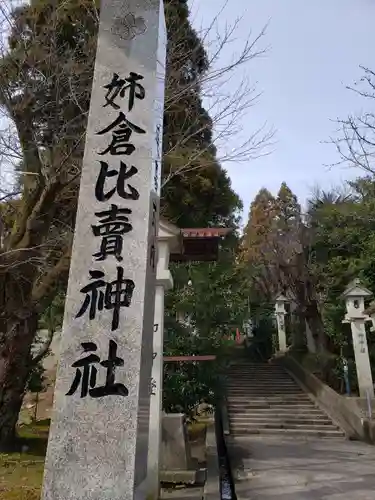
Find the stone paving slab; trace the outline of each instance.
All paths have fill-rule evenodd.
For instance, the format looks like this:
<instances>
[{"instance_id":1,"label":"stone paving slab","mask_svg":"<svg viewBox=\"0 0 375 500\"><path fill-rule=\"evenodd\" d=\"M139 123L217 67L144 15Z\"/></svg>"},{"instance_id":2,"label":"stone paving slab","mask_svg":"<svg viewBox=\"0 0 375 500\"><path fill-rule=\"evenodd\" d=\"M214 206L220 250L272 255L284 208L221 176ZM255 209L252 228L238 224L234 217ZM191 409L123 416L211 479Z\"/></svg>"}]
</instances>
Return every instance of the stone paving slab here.
<instances>
[{"instance_id":1,"label":"stone paving slab","mask_svg":"<svg viewBox=\"0 0 375 500\"><path fill-rule=\"evenodd\" d=\"M228 446L238 500L367 500L375 500L375 447L364 443L336 439L324 440L289 439L267 436L257 437L229 437Z\"/></svg>"}]
</instances>

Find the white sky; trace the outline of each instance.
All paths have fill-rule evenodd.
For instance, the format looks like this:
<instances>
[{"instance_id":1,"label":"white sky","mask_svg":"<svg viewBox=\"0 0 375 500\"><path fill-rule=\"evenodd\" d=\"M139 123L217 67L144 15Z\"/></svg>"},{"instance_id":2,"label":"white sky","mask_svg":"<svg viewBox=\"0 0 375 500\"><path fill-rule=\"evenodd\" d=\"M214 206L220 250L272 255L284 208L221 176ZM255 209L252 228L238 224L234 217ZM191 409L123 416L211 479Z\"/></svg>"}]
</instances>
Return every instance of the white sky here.
<instances>
[{"instance_id":1,"label":"white sky","mask_svg":"<svg viewBox=\"0 0 375 500\"><path fill-rule=\"evenodd\" d=\"M229 0L221 17L221 30L225 22L233 22L237 16L242 16L241 24L236 34L237 39L231 46L233 51L245 41L250 28L255 35L270 20L266 35L262 42L264 47L271 46L266 56L251 62L244 70L263 93L257 105L250 110L242 125L249 134L266 121L273 125L277 131L277 142L271 155L251 162L225 165L231 177L234 188L243 200L246 214L251 201L260 188L264 186L275 192L284 179L303 202L316 184L326 188L339 184L345 179L355 176L355 171L337 167L330 169L324 166L337 162L339 158L333 145L324 144L336 129L335 119L361 110L363 100L344 86L350 85L362 75L359 65L375 68L375 0L246 0ZM196 27L207 26L223 4L217 0L194 0L191 6L193 23Z\"/></svg>"}]
</instances>

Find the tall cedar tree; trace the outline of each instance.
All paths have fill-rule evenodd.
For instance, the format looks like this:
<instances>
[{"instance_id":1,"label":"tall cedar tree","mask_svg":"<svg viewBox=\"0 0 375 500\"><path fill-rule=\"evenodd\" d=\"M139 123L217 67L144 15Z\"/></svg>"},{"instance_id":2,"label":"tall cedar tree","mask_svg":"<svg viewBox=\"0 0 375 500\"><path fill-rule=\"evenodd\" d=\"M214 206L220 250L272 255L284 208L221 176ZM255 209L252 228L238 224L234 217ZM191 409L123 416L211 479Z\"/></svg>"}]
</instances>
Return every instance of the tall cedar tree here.
<instances>
[{"instance_id":1,"label":"tall cedar tree","mask_svg":"<svg viewBox=\"0 0 375 500\"><path fill-rule=\"evenodd\" d=\"M175 35L169 41L167 54L169 66L176 67L182 54L187 54L178 73L173 75L175 80L174 85L166 87L167 108L164 117L165 128L168 132L164 137L164 166L165 177L176 172L187 159L193 169L174 178L163 191L162 213L181 227L225 226L235 230L237 226L237 210L241 208L241 203L231 188L229 178L216 159L216 150L212 143L212 122L202 104L199 80L208 69L206 54L201 42L189 23L187 1L172 2L166 6L168 31ZM234 263L237 238L235 231L222 245L217 263L193 263L173 266L174 288L168 294L166 300L167 323L173 325L167 339L165 349L168 354L206 353L218 353L222 349L223 331L228 324L240 324L241 300L246 293ZM202 366L193 369L188 363L177 367L167 364L164 373L166 382L163 393L164 406L167 411L178 408L187 413L204 398L211 401L213 385L217 377L217 366ZM176 312L188 315L195 330L195 335L180 329L171 319L175 317ZM171 99L169 94L174 87L189 90L180 94L181 98ZM187 287L188 279L192 280L192 287ZM191 157L196 158L191 165Z\"/></svg>"},{"instance_id":2,"label":"tall cedar tree","mask_svg":"<svg viewBox=\"0 0 375 500\"><path fill-rule=\"evenodd\" d=\"M285 228L287 230L292 227L296 227L301 221L301 207L298 201L297 197L291 190L285 182L283 182L279 190L276 200L277 209L278 213L278 227L281 229Z\"/></svg>"},{"instance_id":3,"label":"tall cedar tree","mask_svg":"<svg viewBox=\"0 0 375 500\"><path fill-rule=\"evenodd\" d=\"M250 207L248 222L245 227L241 243L241 257L244 264L248 266L249 270L249 274L252 278L255 287L268 301L272 299L277 290L275 283L275 275L273 251L273 244L275 233L277 210L276 198L266 189L262 188L255 197Z\"/></svg>"},{"instance_id":4,"label":"tall cedar tree","mask_svg":"<svg viewBox=\"0 0 375 500\"><path fill-rule=\"evenodd\" d=\"M325 349L327 345L327 339L319 307L316 283L316 278L313 274L308 263L309 255L309 247L308 228L302 223L300 207L296 197L284 182L280 188L276 200L267 190L262 189L255 198L251 206L248 224L245 229L242 245L242 257L249 267L249 273L252 277L255 289L262 294L266 302L273 301L277 292L290 290L295 297L301 317L305 318L317 339L321 349Z\"/></svg>"},{"instance_id":5,"label":"tall cedar tree","mask_svg":"<svg viewBox=\"0 0 375 500\"><path fill-rule=\"evenodd\" d=\"M162 214L171 221L182 227L226 226L233 221L233 213L241 207L240 201L231 188L229 178L216 159L216 149L212 143L212 123L207 111L203 108L199 80L208 69L207 55L202 43L189 21L188 0L175 0L165 3L166 23L169 36L167 48L167 59L168 83L166 87L166 99L167 105L164 116L163 169L166 176L178 169L188 160L190 164L189 171L173 177L163 190ZM196 160L191 160L194 152L206 152L197 156Z\"/></svg>"},{"instance_id":6,"label":"tall cedar tree","mask_svg":"<svg viewBox=\"0 0 375 500\"><path fill-rule=\"evenodd\" d=\"M0 61L0 106L14 124L20 146L22 171L28 174L21 177L22 194L18 198L1 206L0 291L0 448L8 448L14 441L16 424L27 380L33 365L31 346L36 334L39 316L52 301L57 289L66 284L68 273L87 116L91 89L98 22L98 12L92 0L31 0L29 4L16 9L11 14L13 25L9 39L9 51ZM163 213L181 225L201 225L222 223L231 218L233 210L238 204L238 199L231 189L228 177L215 160L215 152L211 149L208 163L202 171L199 166L190 175L175 175L164 189ZM170 0L165 3L169 57L178 51L171 49L179 44L192 53L191 62L186 62L186 57L176 61L174 66L167 62L167 89L174 88L170 81L194 82L198 74L208 69L204 51L196 35L189 25L187 3L179 0ZM205 122L210 119L202 107L199 95L199 85L192 85L185 94L179 87L166 112L164 136L164 152L169 151L178 140L180 127L189 127L189 122L196 123L197 113ZM185 148L203 147L209 142L211 131L204 127L204 133L193 129ZM178 147L173 154L167 154L163 169L169 172L175 162L180 165L185 151Z\"/></svg>"},{"instance_id":7,"label":"tall cedar tree","mask_svg":"<svg viewBox=\"0 0 375 500\"><path fill-rule=\"evenodd\" d=\"M277 208L276 201L272 194L267 189L262 188L255 197L250 207L248 222L245 227L242 242L243 255L246 260L253 261L262 256L266 251L266 247L269 241L273 236L275 225L275 218L277 214Z\"/></svg>"}]
</instances>

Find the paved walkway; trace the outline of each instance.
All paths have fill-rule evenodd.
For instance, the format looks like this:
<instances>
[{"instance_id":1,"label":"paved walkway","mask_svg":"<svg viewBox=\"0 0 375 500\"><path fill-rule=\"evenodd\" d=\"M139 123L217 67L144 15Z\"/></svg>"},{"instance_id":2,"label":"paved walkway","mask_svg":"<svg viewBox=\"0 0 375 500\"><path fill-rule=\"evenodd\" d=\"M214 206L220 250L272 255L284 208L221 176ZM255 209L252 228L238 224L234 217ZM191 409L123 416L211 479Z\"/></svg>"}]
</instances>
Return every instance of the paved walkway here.
<instances>
[{"instance_id":1,"label":"paved walkway","mask_svg":"<svg viewBox=\"0 0 375 500\"><path fill-rule=\"evenodd\" d=\"M335 439L317 440L287 439L272 437L228 438L228 446L238 500L375 500L375 447L364 443Z\"/></svg>"}]
</instances>

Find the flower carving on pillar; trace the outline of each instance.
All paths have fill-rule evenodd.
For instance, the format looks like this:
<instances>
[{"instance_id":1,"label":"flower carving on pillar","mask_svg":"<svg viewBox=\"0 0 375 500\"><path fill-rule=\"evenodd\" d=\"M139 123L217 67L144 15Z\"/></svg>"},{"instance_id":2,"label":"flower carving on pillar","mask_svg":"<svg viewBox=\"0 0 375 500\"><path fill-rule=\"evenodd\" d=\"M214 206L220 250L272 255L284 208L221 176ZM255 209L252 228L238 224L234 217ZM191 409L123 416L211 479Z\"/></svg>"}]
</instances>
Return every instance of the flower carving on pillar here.
<instances>
[{"instance_id":1,"label":"flower carving on pillar","mask_svg":"<svg viewBox=\"0 0 375 500\"><path fill-rule=\"evenodd\" d=\"M145 33L147 29L146 23L143 17L140 16L136 17L131 13L127 13L124 17L120 17L115 19L111 30L113 34L125 40L133 40L137 36Z\"/></svg>"}]
</instances>

